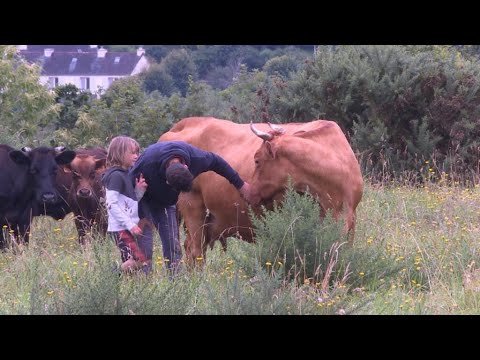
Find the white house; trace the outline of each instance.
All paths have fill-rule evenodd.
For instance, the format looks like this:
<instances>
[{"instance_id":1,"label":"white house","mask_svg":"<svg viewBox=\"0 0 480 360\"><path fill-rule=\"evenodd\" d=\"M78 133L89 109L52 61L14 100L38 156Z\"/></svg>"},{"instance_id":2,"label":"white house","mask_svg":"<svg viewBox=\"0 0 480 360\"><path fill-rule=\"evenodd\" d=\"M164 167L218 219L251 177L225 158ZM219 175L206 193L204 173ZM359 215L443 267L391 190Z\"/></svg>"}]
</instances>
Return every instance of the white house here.
<instances>
[{"instance_id":1,"label":"white house","mask_svg":"<svg viewBox=\"0 0 480 360\"><path fill-rule=\"evenodd\" d=\"M147 69L150 64L146 58L144 49L140 46L135 53L127 52L110 52L103 48L96 45L17 45L19 52L27 61L38 64L42 67L40 81L51 89L59 85L72 84L80 89L99 94L107 89L117 79L137 74Z\"/></svg>"}]
</instances>

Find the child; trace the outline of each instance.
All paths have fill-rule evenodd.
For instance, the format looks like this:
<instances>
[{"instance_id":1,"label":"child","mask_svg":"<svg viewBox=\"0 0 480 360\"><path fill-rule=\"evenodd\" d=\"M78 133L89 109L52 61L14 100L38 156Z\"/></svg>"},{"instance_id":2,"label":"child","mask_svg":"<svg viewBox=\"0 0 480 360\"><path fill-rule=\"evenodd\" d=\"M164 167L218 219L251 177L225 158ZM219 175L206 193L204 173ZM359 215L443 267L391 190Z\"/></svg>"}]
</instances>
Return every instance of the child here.
<instances>
[{"instance_id":1,"label":"child","mask_svg":"<svg viewBox=\"0 0 480 360\"><path fill-rule=\"evenodd\" d=\"M107 158L106 162L107 170L103 176L102 181L106 191L106 201L108 216L108 231L114 239L116 244L120 249L122 261L121 269L124 271L132 271L143 267L146 273L150 267L151 259L151 254L147 254L141 242L137 244L136 237L142 236L142 230L138 225L139 221L138 212L138 202L146 191L147 185L142 173L136 180L136 186L134 187L128 176L128 170L134 164L138 157L140 147L136 140L126 136L117 136L111 140L107 152Z\"/></svg>"}]
</instances>

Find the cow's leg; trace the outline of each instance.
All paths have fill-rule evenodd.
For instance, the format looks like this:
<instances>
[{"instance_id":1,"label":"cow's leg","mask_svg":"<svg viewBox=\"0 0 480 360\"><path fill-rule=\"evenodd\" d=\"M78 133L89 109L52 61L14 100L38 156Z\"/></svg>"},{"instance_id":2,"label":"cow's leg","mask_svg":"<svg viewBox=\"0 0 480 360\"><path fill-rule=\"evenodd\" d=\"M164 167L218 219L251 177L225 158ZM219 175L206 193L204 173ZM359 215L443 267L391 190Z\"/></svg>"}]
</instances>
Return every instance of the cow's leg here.
<instances>
[{"instance_id":1,"label":"cow's leg","mask_svg":"<svg viewBox=\"0 0 480 360\"><path fill-rule=\"evenodd\" d=\"M351 205L345 202L343 207L334 209L333 212L334 219L338 221L343 220L344 224L342 231L342 235L347 235L348 243L349 245L353 245L353 243L355 228L356 212Z\"/></svg>"},{"instance_id":2,"label":"cow's leg","mask_svg":"<svg viewBox=\"0 0 480 360\"><path fill-rule=\"evenodd\" d=\"M218 225L226 222L216 219L214 216L210 216L208 227L209 233L209 237L210 243L209 241L210 248L213 248L216 240L219 240L223 251L226 252L227 250L227 238L231 235L231 231L227 230ZM241 238L241 236L236 235Z\"/></svg>"},{"instance_id":3,"label":"cow's leg","mask_svg":"<svg viewBox=\"0 0 480 360\"><path fill-rule=\"evenodd\" d=\"M351 209L347 209L347 211L345 211L345 223L343 231L346 234L348 234L348 241L349 245L353 245L354 238L355 232L356 212L356 211Z\"/></svg>"},{"instance_id":4,"label":"cow's leg","mask_svg":"<svg viewBox=\"0 0 480 360\"><path fill-rule=\"evenodd\" d=\"M189 193L188 196L183 196L179 202L177 203L178 209L181 213L184 220L184 225L187 230L185 244L185 255L187 264L191 267L204 262L206 250L206 245L209 241L208 226L206 223L208 216L205 206L200 194Z\"/></svg>"},{"instance_id":5,"label":"cow's leg","mask_svg":"<svg viewBox=\"0 0 480 360\"><path fill-rule=\"evenodd\" d=\"M10 198L8 194L1 194L0 192L0 213L4 213L8 210L9 206L9 200ZM2 218L3 220L3 215Z\"/></svg>"},{"instance_id":6,"label":"cow's leg","mask_svg":"<svg viewBox=\"0 0 480 360\"><path fill-rule=\"evenodd\" d=\"M347 204L344 209L342 206L338 207L334 207L330 209L324 210L324 206L320 205L320 219L324 219L328 211L332 211L332 216L335 221L343 221L344 225L342 229L342 234L348 236L348 241L349 245L353 245L353 241L355 222L355 211L352 210L352 207Z\"/></svg>"},{"instance_id":7,"label":"cow's leg","mask_svg":"<svg viewBox=\"0 0 480 360\"><path fill-rule=\"evenodd\" d=\"M29 241L30 223L26 223L22 221L17 222L19 223L10 223L10 229L12 230L4 229L9 231L4 235L8 236L10 243L17 246L21 244L28 244ZM7 245L8 241L5 241L5 245Z\"/></svg>"},{"instance_id":8,"label":"cow's leg","mask_svg":"<svg viewBox=\"0 0 480 360\"><path fill-rule=\"evenodd\" d=\"M227 242L225 237L221 236L219 239L220 242L222 247L222 249L225 253L227 250ZM211 248L213 248L213 241L211 244Z\"/></svg>"},{"instance_id":9,"label":"cow's leg","mask_svg":"<svg viewBox=\"0 0 480 360\"><path fill-rule=\"evenodd\" d=\"M23 243L27 244L29 241L29 231L30 229L29 224L18 224L15 228L13 234L16 240L19 244Z\"/></svg>"},{"instance_id":10,"label":"cow's leg","mask_svg":"<svg viewBox=\"0 0 480 360\"><path fill-rule=\"evenodd\" d=\"M27 244L29 241L30 232L31 228L32 214L32 208L27 208L19 217L16 225L13 227L15 240L19 243L23 243Z\"/></svg>"},{"instance_id":11,"label":"cow's leg","mask_svg":"<svg viewBox=\"0 0 480 360\"><path fill-rule=\"evenodd\" d=\"M210 246L213 248L215 240L219 240L221 244L223 251L227 252L227 238L231 236L250 243L254 241L254 235L247 210L238 209L237 223L236 226L225 228L224 224L228 223L230 220L221 213L211 214L208 228L210 240Z\"/></svg>"},{"instance_id":12,"label":"cow's leg","mask_svg":"<svg viewBox=\"0 0 480 360\"><path fill-rule=\"evenodd\" d=\"M75 215L74 219L77 230L78 236L78 240L81 245L85 245L86 233L86 229L88 226L88 220L86 220L82 215L74 214Z\"/></svg>"},{"instance_id":13,"label":"cow's leg","mask_svg":"<svg viewBox=\"0 0 480 360\"><path fill-rule=\"evenodd\" d=\"M99 208L96 213L95 219L97 231L102 237L106 237L108 222L107 218L108 216L104 211L102 208Z\"/></svg>"},{"instance_id":14,"label":"cow's leg","mask_svg":"<svg viewBox=\"0 0 480 360\"><path fill-rule=\"evenodd\" d=\"M6 243L5 239L4 234L8 228L3 228L4 225L2 224L0 224L2 227L0 229L0 250L4 250L6 247Z\"/></svg>"}]
</instances>

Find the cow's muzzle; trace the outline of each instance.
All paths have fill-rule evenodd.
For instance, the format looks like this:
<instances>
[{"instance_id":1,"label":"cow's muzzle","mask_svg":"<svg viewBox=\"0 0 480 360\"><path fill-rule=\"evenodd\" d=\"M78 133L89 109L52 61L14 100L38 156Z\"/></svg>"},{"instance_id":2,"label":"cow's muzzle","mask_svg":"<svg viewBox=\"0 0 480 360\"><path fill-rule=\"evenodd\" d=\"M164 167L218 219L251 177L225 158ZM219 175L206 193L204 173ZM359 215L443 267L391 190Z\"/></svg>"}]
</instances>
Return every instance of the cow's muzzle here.
<instances>
[{"instance_id":1,"label":"cow's muzzle","mask_svg":"<svg viewBox=\"0 0 480 360\"><path fill-rule=\"evenodd\" d=\"M54 193L48 192L49 193L44 193L41 198L43 202L48 203L52 203L54 202L56 198Z\"/></svg>"},{"instance_id":2,"label":"cow's muzzle","mask_svg":"<svg viewBox=\"0 0 480 360\"><path fill-rule=\"evenodd\" d=\"M77 193L78 196L86 198L91 196L92 193L91 190L84 188L80 189L79 189Z\"/></svg>"}]
</instances>

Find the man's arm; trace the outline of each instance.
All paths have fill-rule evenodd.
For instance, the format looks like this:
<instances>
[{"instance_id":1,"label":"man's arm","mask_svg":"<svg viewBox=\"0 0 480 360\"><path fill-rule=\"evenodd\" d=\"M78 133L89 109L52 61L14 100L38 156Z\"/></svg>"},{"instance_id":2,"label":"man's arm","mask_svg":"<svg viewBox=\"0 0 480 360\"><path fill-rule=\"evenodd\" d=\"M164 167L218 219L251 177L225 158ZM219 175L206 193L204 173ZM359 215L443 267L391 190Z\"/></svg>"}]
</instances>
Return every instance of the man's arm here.
<instances>
[{"instance_id":1,"label":"man's arm","mask_svg":"<svg viewBox=\"0 0 480 360\"><path fill-rule=\"evenodd\" d=\"M206 153L203 159L199 160L204 164L204 170L199 172L213 171L222 176L238 189L242 188L244 184L244 180L239 176L238 172L231 167L222 157L214 153L210 152L204 152Z\"/></svg>"},{"instance_id":2,"label":"man's arm","mask_svg":"<svg viewBox=\"0 0 480 360\"><path fill-rule=\"evenodd\" d=\"M230 182L239 192L243 199L249 203L251 203L251 197L250 184L243 180L240 176L237 171L232 168L222 157L214 153L210 152L205 152L204 156L199 162L205 167L198 172L212 171L213 171L222 176ZM191 165L195 166L193 161ZM198 173L196 175L194 172L194 176L198 175Z\"/></svg>"}]
</instances>

